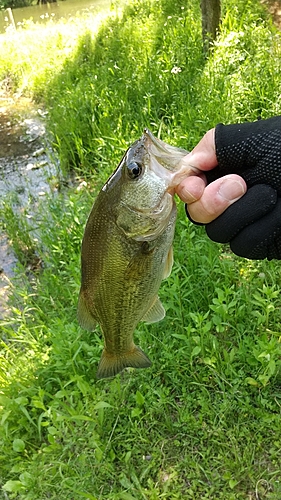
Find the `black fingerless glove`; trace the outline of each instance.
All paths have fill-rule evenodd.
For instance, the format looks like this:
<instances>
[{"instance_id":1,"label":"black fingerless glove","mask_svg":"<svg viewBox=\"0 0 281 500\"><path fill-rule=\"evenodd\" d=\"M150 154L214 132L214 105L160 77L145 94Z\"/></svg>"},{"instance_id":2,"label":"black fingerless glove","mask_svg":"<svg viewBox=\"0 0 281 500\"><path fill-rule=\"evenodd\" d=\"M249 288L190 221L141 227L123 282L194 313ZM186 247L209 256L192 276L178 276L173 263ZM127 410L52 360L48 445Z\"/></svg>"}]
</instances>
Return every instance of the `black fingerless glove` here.
<instances>
[{"instance_id":1,"label":"black fingerless glove","mask_svg":"<svg viewBox=\"0 0 281 500\"><path fill-rule=\"evenodd\" d=\"M218 161L218 166L206 174L209 183L218 178L231 173L236 173L245 179L248 189L247 193L239 200L232 205L220 216L212 222L206 225L207 234L212 240L221 243L230 243L231 250L237 255L251 259L281 259L281 116L255 122L223 126L221 123L216 127L215 134L216 153Z\"/></svg>"}]
</instances>

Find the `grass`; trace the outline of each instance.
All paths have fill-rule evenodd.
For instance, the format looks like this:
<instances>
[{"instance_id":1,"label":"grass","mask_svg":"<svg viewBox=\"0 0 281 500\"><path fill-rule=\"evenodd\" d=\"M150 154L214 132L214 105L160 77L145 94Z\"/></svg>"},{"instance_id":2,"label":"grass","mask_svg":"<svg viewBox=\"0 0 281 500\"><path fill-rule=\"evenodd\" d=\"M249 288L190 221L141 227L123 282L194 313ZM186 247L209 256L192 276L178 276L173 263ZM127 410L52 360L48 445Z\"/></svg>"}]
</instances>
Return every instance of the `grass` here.
<instances>
[{"instance_id":1,"label":"grass","mask_svg":"<svg viewBox=\"0 0 281 500\"><path fill-rule=\"evenodd\" d=\"M186 219L180 202L175 241L175 263L172 274L162 285L159 295L167 310L166 318L160 323L148 326L139 324L135 336L153 361L152 369L126 372L112 380L97 381L95 375L102 347L99 331L89 333L79 328L76 319L76 307L80 278L80 246L85 220L97 191L118 162L128 144L137 138L146 124L172 144L191 148L207 129L220 121L248 120L280 113L280 62L280 36L256 2L225 2L221 35L208 59L203 58L198 3L163 2L137 2L121 11L113 11L94 35L89 19L77 21L63 31L60 25L48 25L45 30L29 24L17 34L8 34L1 38L7 49L0 54L0 73L14 90L30 94L47 109L50 135L64 171L88 182L48 196L38 207L35 220L14 213L9 199L1 203L1 217L20 260L11 299L11 314L1 325L0 390L0 470L3 499L31 500L60 499L153 500L164 499L281 500L281 477L280 266L277 262L252 262L233 256L227 246L216 245L207 239L203 228L194 226ZM26 276L26 260L29 252L43 262L43 268ZM30 64L20 66L17 36L23 53L28 50ZM44 58L40 57L40 41L48 40ZM38 36L38 49L29 46L35 31ZM36 239L31 224L36 224Z\"/></svg>"}]
</instances>

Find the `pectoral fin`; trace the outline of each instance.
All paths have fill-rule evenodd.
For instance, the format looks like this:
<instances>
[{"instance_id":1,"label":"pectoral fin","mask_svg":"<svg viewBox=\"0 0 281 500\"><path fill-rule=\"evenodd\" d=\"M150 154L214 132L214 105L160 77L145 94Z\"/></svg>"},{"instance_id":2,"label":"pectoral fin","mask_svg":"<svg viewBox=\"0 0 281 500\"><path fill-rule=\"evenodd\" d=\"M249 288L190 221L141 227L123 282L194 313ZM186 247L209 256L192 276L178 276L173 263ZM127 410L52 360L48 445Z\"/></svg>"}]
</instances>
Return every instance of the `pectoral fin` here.
<instances>
[{"instance_id":1,"label":"pectoral fin","mask_svg":"<svg viewBox=\"0 0 281 500\"><path fill-rule=\"evenodd\" d=\"M151 366L151 362L149 359L141 349L133 344L133 349L121 355L116 355L110 354L104 349L99 363L98 370L96 375L98 379L113 377L127 367L140 368L147 368Z\"/></svg>"},{"instance_id":2,"label":"pectoral fin","mask_svg":"<svg viewBox=\"0 0 281 500\"><path fill-rule=\"evenodd\" d=\"M93 331L96 326L96 321L93 317L89 311L83 292L80 291L78 302L77 317L80 326L85 329L91 331Z\"/></svg>"},{"instance_id":3,"label":"pectoral fin","mask_svg":"<svg viewBox=\"0 0 281 500\"><path fill-rule=\"evenodd\" d=\"M145 314L141 320L147 323L152 323L160 321L165 317L165 310L158 296L156 296L155 300L150 308Z\"/></svg>"}]
</instances>

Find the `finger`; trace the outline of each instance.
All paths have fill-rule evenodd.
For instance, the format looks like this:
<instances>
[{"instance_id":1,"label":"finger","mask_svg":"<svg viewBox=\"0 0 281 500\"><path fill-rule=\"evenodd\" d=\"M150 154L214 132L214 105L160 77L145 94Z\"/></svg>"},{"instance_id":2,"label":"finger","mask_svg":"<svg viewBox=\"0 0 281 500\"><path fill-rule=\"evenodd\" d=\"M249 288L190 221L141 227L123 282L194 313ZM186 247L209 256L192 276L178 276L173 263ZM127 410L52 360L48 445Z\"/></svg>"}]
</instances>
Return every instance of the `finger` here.
<instances>
[{"instance_id":1,"label":"finger","mask_svg":"<svg viewBox=\"0 0 281 500\"><path fill-rule=\"evenodd\" d=\"M239 176L235 174L230 174L215 181L206 187L200 199L188 205L188 212L193 221L205 224L207 224L215 219L219 216L231 205L245 194L247 190L246 182Z\"/></svg>"},{"instance_id":2,"label":"finger","mask_svg":"<svg viewBox=\"0 0 281 500\"><path fill-rule=\"evenodd\" d=\"M188 165L200 170L206 171L211 169L215 167L218 163L216 155L215 146L215 127L214 129L209 130L195 147L192 152L185 156L181 161L182 165Z\"/></svg>"},{"instance_id":3,"label":"finger","mask_svg":"<svg viewBox=\"0 0 281 500\"><path fill-rule=\"evenodd\" d=\"M189 204L199 200L202 196L207 183L206 179L204 175L200 176L193 176L187 177L174 189L183 202Z\"/></svg>"}]
</instances>

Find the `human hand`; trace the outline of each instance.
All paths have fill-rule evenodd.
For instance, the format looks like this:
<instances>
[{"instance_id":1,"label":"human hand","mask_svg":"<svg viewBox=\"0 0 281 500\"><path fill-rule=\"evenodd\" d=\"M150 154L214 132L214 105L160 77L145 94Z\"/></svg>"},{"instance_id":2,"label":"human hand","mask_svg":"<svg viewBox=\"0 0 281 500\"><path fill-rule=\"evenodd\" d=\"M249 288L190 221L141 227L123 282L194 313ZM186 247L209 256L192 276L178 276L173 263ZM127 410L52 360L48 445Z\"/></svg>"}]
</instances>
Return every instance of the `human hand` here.
<instances>
[{"instance_id":1,"label":"human hand","mask_svg":"<svg viewBox=\"0 0 281 500\"><path fill-rule=\"evenodd\" d=\"M191 153L185 157L184 161L204 171L200 176L192 176L185 179L177 188L177 193L187 205L189 217L194 221L205 224L207 233L212 240L222 243L229 242L233 252L244 257L255 259L274 258L281 259L281 117L276 117L256 122L225 126L221 125L209 131ZM246 194L246 184L249 189Z\"/></svg>"},{"instance_id":2,"label":"human hand","mask_svg":"<svg viewBox=\"0 0 281 500\"><path fill-rule=\"evenodd\" d=\"M186 178L177 186L176 191L178 195L188 206L188 213L192 221L203 224L209 223L220 215L233 203L243 196L247 190L247 185L243 178L235 174L229 174L223 177L220 177L207 185L207 178L204 173L216 167L218 164L215 147L215 128L209 130L193 150L183 159L184 163L192 165L201 171L201 175L192 175Z\"/></svg>"}]
</instances>

